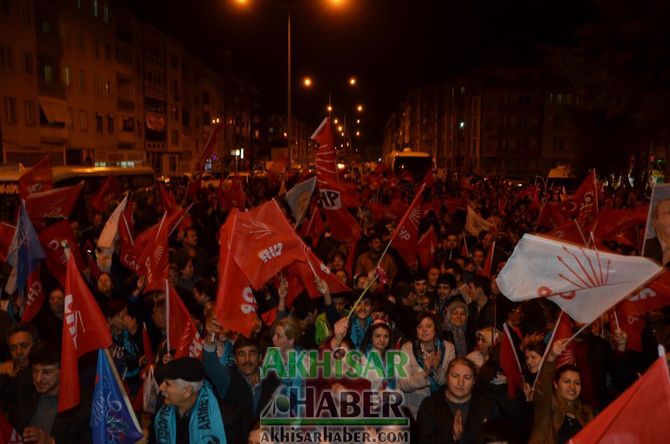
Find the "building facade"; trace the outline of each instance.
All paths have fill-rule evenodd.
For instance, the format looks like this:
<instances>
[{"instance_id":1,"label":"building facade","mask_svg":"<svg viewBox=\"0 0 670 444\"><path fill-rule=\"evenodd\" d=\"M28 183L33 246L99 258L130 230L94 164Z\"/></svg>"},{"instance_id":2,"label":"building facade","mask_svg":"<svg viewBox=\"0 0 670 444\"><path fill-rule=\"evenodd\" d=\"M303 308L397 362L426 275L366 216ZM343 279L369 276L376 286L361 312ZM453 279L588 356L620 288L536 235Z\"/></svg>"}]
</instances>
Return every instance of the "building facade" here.
<instances>
[{"instance_id":1,"label":"building facade","mask_svg":"<svg viewBox=\"0 0 670 444\"><path fill-rule=\"evenodd\" d=\"M200 158L213 124L224 125L215 142L215 162L207 167L226 169L231 157L243 152L252 159L254 138L258 136L258 91L248 82L234 76L217 73L187 53L181 43L140 20L113 0L3 0L0 4L0 137L3 163L33 165L46 154L54 165L150 165L160 174L173 174L191 171Z\"/></svg>"},{"instance_id":2,"label":"building facade","mask_svg":"<svg viewBox=\"0 0 670 444\"><path fill-rule=\"evenodd\" d=\"M460 172L513 177L545 176L551 167L570 161L574 156L575 131L570 125L568 117L571 107L579 103L578 95L561 86L560 82L550 81L541 68L499 68L473 73L466 78L460 78L410 91L396 113L389 118L385 127L383 151L387 158L391 152L407 147L432 154L439 168Z\"/></svg>"}]
</instances>

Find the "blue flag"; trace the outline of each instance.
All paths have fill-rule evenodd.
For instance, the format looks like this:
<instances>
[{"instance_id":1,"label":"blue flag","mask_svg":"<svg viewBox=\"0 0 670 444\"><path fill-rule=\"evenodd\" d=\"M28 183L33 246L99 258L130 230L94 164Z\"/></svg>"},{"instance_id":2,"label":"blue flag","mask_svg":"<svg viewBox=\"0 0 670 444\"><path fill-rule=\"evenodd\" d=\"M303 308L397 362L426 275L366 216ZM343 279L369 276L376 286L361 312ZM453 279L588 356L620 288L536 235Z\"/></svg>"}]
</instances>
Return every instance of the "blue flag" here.
<instances>
[{"instance_id":1,"label":"blue flag","mask_svg":"<svg viewBox=\"0 0 670 444\"><path fill-rule=\"evenodd\" d=\"M23 200L19 212L17 223L17 227L9 247L7 258L7 262L11 265L16 268L16 283L19 294L23 293L28 276L34 271L41 260L45 259L45 254L33 225L29 218L25 208L25 203Z\"/></svg>"},{"instance_id":2,"label":"blue flag","mask_svg":"<svg viewBox=\"0 0 670 444\"><path fill-rule=\"evenodd\" d=\"M92 430L93 444L115 444L134 443L143 438L143 434L128 400L124 395L123 389L118 384L104 350L99 348L96 379L94 391L90 425Z\"/></svg>"}]
</instances>

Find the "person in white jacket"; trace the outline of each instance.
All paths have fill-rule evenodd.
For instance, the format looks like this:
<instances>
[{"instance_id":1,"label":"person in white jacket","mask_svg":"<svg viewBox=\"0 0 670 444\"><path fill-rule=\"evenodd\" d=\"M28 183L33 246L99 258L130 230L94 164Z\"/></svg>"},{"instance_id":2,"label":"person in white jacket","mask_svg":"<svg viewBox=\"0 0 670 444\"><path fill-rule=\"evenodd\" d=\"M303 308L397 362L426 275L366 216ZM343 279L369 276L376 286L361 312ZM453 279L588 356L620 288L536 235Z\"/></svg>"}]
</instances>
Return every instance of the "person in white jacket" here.
<instances>
[{"instance_id":1,"label":"person in white jacket","mask_svg":"<svg viewBox=\"0 0 670 444\"><path fill-rule=\"evenodd\" d=\"M398 386L403 391L404 403L415 419L421 402L432 393L438 390L445 382L446 369L450 361L455 358L455 349L453 344L442 339L439 333L439 322L434 314L430 312L423 312L418 317L418 325L416 329L416 339L405 343L400 349L407 355L408 361L404 368L404 375L398 378Z\"/></svg>"}]
</instances>

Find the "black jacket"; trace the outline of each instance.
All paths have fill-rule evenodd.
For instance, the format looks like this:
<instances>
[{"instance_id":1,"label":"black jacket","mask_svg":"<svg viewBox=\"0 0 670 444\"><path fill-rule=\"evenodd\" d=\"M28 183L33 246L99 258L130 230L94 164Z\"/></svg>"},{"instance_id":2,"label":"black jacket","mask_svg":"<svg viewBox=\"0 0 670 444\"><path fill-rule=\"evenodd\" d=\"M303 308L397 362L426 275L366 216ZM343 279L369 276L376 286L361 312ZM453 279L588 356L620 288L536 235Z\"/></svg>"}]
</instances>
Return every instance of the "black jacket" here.
<instances>
[{"instance_id":1,"label":"black jacket","mask_svg":"<svg viewBox=\"0 0 670 444\"><path fill-rule=\"evenodd\" d=\"M260 418L260 413L271 399L280 383L273 372L261 381L261 392L260 401L255 411L253 407L253 396L248 382L235 366L225 366L220 363L217 353L204 351L203 356L203 362L207 376L216 390L219 397L224 400L220 404L228 444L248 444L248 435L254 425Z\"/></svg>"},{"instance_id":2,"label":"black jacket","mask_svg":"<svg viewBox=\"0 0 670 444\"><path fill-rule=\"evenodd\" d=\"M445 390L441 389L423 400L418 411L417 418L421 439L421 444L455 444L452 432L454 417L446 400ZM483 442L481 431L483 423L490 420L499 419L500 415L494 403L487 398L473 393L467 417L465 421L463 434L458 443L463 444L474 444Z\"/></svg>"}]
</instances>

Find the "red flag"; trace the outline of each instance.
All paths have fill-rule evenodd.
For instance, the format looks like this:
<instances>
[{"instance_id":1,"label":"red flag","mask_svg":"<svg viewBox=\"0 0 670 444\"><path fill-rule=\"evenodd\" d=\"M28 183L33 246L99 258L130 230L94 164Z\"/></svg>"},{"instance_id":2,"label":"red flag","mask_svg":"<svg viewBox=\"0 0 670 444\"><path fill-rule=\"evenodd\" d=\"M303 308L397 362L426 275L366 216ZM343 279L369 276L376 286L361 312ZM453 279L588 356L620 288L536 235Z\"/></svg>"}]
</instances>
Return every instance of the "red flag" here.
<instances>
[{"instance_id":1,"label":"red flag","mask_svg":"<svg viewBox=\"0 0 670 444\"><path fill-rule=\"evenodd\" d=\"M288 160L287 156L282 154L278 156L276 160L274 160L271 166L267 171L281 177L286 173L286 171Z\"/></svg>"},{"instance_id":2,"label":"red flag","mask_svg":"<svg viewBox=\"0 0 670 444\"><path fill-rule=\"evenodd\" d=\"M143 323L142 334L142 341L144 353L147 362L150 364L154 363L155 359L153 351L153 347L147 330L146 323Z\"/></svg>"},{"instance_id":3,"label":"red flag","mask_svg":"<svg viewBox=\"0 0 670 444\"><path fill-rule=\"evenodd\" d=\"M234 253L234 259L237 265L256 289L260 288L283 268L296 261L306 261L306 246L297 235L284 215L276 201L272 200L247 212L232 212L225 224L232 224L232 235L229 239L230 248Z\"/></svg>"},{"instance_id":4,"label":"red flag","mask_svg":"<svg viewBox=\"0 0 670 444\"><path fill-rule=\"evenodd\" d=\"M19 194L22 199L26 199L30 194L46 191L53 188L53 173L48 156L45 156L35 165L22 174L19 179Z\"/></svg>"},{"instance_id":5,"label":"red flag","mask_svg":"<svg viewBox=\"0 0 670 444\"><path fill-rule=\"evenodd\" d=\"M172 214L178 211L179 207L173 194L169 191L159 182L157 185L163 204L165 210L168 214Z\"/></svg>"},{"instance_id":6,"label":"red flag","mask_svg":"<svg viewBox=\"0 0 670 444\"><path fill-rule=\"evenodd\" d=\"M34 226L39 229L45 226L44 218L57 218L68 219L79 197L81 191L84 185L83 181L76 185L54 189L38 193L31 194L26 200L26 210Z\"/></svg>"},{"instance_id":7,"label":"red flag","mask_svg":"<svg viewBox=\"0 0 670 444\"><path fill-rule=\"evenodd\" d=\"M150 241L156 238L159 229L163 221L161 221L150 227L141 233L134 240L134 245L142 250L143 250ZM188 209L179 208L178 211L172 214L167 214L165 221L167 228L168 237L180 223L185 216Z\"/></svg>"},{"instance_id":8,"label":"red flag","mask_svg":"<svg viewBox=\"0 0 670 444\"><path fill-rule=\"evenodd\" d=\"M0 262L7 262L7 255L8 251L16 230L15 226L8 224L4 222L0 222Z\"/></svg>"},{"instance_id":9,"label":"red flag","mask_svg":"<svg viewBox=\"0 0 670 444\"><path fill-rule=\"evenodd\" d=\"M568 442L572 444L601 443L647 443L662 442L670 433L670 379L666 357L662 356L648 369L646 373L613 402Z\"/></svg>"},{"instance_id":10,"label":"red flag","mask_svg":"<svg viewBox=\"0 0 670 444\"><path fill-rule=\"evenodd\" d=\"M569 316L564 316L562 311L557 319L558 325L552 341L547 345L547 349L550 350L554 343L554 342L558 340L571 338L573 334L573 326L572 321ZM572 340L567 346L565 351L558 357L556 366L557 368L567 364L576 365L576 360L574 352L574 346Z\"/></svg>"},{"instance_id":11,"label":"red flag","mask_svg":"<svg viewBox=\"0 0 670 444\"><path fill-rule=\"evenodd\" d=\"M67 256L64 249L65 243L69 246L71 254L80 269L84 269L85 265L73 233L69 221L62 220L41 231L38 235L46 256L46 264L49 271L58 281L61 285L65 285L66 280Z\"/></svg>"},{"instance_id":12,"label":"red flag","mask_svg":"<svg viewBox=\"0 0 670 444\"><path fill-rule=\"evenodd\" d=\"M165 213L159 225L155 238L151 239L145 246L139 259L139 263L145 278L146 285L144 291L161 290L163 282L167 279L168 259L168 232L167 213Z\"/></svg>"},{"instance_id":13,"label":"red flag","mask_svg":"<svg viewBox=\"0 0 670 444\"><path fill-rule=\"evenodd\" d=\"M493 263L495 251L495 240L491 246L487 255L485 259L484 266L479 272L479 274L486 277L491 278L492 274Z\"/></svg>"},{"instance_id":14,"label":"red flag","mask_svg":"<svg viewBox=\"0 0 670 444\"><path fill-rule=\"evenodd\" d=\"M300 228L300 235L303 237L310 237L313 246L316 246L321 236L325 232L325 228L321 214L317 206L315 206L309 219L303 222Z\"/></svg>"},{"instance_id":15,"label":"red flag","mask_svg":"<svg viewBox=\"0 0 670 444\"><path fill-rule=\"evenodd\" d=\"M627 313L640 315L670 304L670 273L666 271L652 281L645 285L643 289L634 293L623 300L619 305L624 305Z\"/></svg>"},{"instance_id":16,"label":"red flag","mask_svg":"<svg viewBox=\"0 0 670 444\"><path fill-rule=\"evenodd\" d=\"M5 413L0 413L0 444L19 444L23 443L23 439L21 434L16 430L6 417Z\"/></svg>"},{"instance_id":17,"label":"red flag","mask_svg":"<svg viewBox=\"0 0 670 444\"><path fill-rule=\"evenodd\" d=\"M287 267L284 274L288 282L288 293L286 302L288 306L292 305L294 300L302 291L306 291L311 298L317 298L322 295L317 288L315 282L314 271L320 279L326 282L332 294L352 290L341 282L319 258L310 250L308 250L308 255L311 266L306 262L295 262Z\"/></svg>"},{"instance_id":18,"label":"red flag","mask_svg":"<svg viewBox=\"0 0 670 444\"><path fill-rule=\"evenodd\" d=\"M232 239L233 224L231 219L235 217L236 211L234 209L225 224L221 226L219 239L220 247L220 257L218 267L218 277L219 281L215 308L215 312L218 319L226 328L249 337L257 325L257 304L249 280L241 271L234 259L234 254L231 250L230 243Z\"/></svg>"},{"instance_id":19,"label":"red flag","mask_svg":"<svg viewBox=\"0 0 670 444\"><path fill-rule=\"evenodd\" d=\"M422 193L425 188L425 184L422 184L419 189L409 208L393 232L390 242L403 258L407 264L411 267L417 263L418 226L420 221L421 201Z\"/></svg>"},{"instance_id":20,"label":"red flag","mask_svg":"<svg viewBox=\"0 0 670 444\"><path fill-rule=\"evenodd\" d=\"M597 181L595 168L587 177L570 199L577 204L577 216L583 216L591 214L598 214L597 187Z\"/></svg>"},{"instance_id":21,"label":"red flag","mask_svg":"<svg viewBox=\"0 0 670 444\"><path fill-rule=\"evenodd\" d=\"M166 311L168 319L167 328L167 337L169 350L175 349L174 358L191 357L200 358L202 353L202 347L203 341L190 314L174 289L167 284L167 280L163 280L161 284L167 286L166 303Z\"/></svg>"},{"instance_id":22,"label":"red flag","mask_svg":"<svg viewBox=\"0 0 670 444\"><path fill-rule=\"evenodd\" d=\"M102 213L106 212L109 208L110 204L116 200L119 200L122 194L122 187L115 176L108 176L106 180L102 184L96 194L91 201L92 206L99 212Z\"/></svg>"},{"instance_id":23,"label":"red flag","mask_svg":"<svg viewBox=\"0 0 670 444\"><path fill-rule=\"evenodd\" d=\"M246 197L240 180L236 178L229 180L222 180L217 191L217 198L221 206L222 206L229 210L235 208L242 210L244 210L246 205Z\"/></svg>"},{"instance_id":24,"label":"red flag","mask_svg":"<svg viewBox=\"0 0 670 444\"><path fill-rule=\"evenodd\" d=\"M418 242L417 250L422 268L427 269L433 261L433 257L434 253L437 248L438 240L434 230L434 226L431 226L428 231L424 233L421 237Z\"/></svg>"},{"instance_id":25,"label":"red flag","mask_svg":"<svg viewBox=\"0 0 670 444\"><path fill-rule=\"evenodd\" d=\"M626 348L640 353L643 351L642 346L642 332L645 325L645 321L643 317L635 312L630 312L631 304L623 301L612 309L610 313L610 327L613 333L618 327L627 334Z\"/></svg>"},{"instance_id":26,"label":"red flag","mask_svg":"<svg viewBox=\"0 0 670 444\"><path fill-rule=\"evenodd\" d=\"M61 365L61 375L58 404L58 411L62 412L76 406L80 400L80 389L77 360L83 355L94 350L111 346L112 341L110 330L106 320L88 287L79 273L76 263L71 256L67 261L63 322Z\"/></svg>"},{"instance_id":27,"label":"red flag","mask_svg":"<svg viewBox=\"0 0 670 444\"><path fill-rule=\"evenodd\" d=\"M319 189L319 200L322 207L330 230L336 239L346 242L360 239L362 234L357 220L346 210L348 198L344 198L346 187L340 182L337 170L337 162L330 119L326 117L311 138L320 144L316 156L317 181Z\"/></svg>"},{"instance_id":28,"label":"red flag","mask_svg":"<svg viewBox=\"0 0 670 444\"><path fill-rule=\"evenodd\" d=\"M201 157L195 167L195 171L196 173L204 171L205 165L207 161L213 154L216 143L216 139L219 132L222 128L224 124L218 124L213 126L204 147L203 153Z\"/></svg>"},{"instance_id":29,"label":"red flag","mask_svg":"<svg viewBox=\"0 0 670 444\"><path fill-rule=\"evenodd\" d=\"M26 296L26 300L22 317L22 322L31 322L32 320L40 310L46 299L45 291L41 283L40 276L41 267L39 264L36 269L28 276Z\"/></svg>"},{"instance_id":30,"label":"red flag","mask_svg":"<svg viewBox=\"0 0 670 444\"><path fill-rule=\"evenodd\" d=\"M511 335L512 333L509 329L507 323L503 323L503 334L500 353L500 365L507 379L508 391L508 395L509 399L514 399L518 390L522 387L524 382L521 365Z\"/></svg>"}]
</instances>

